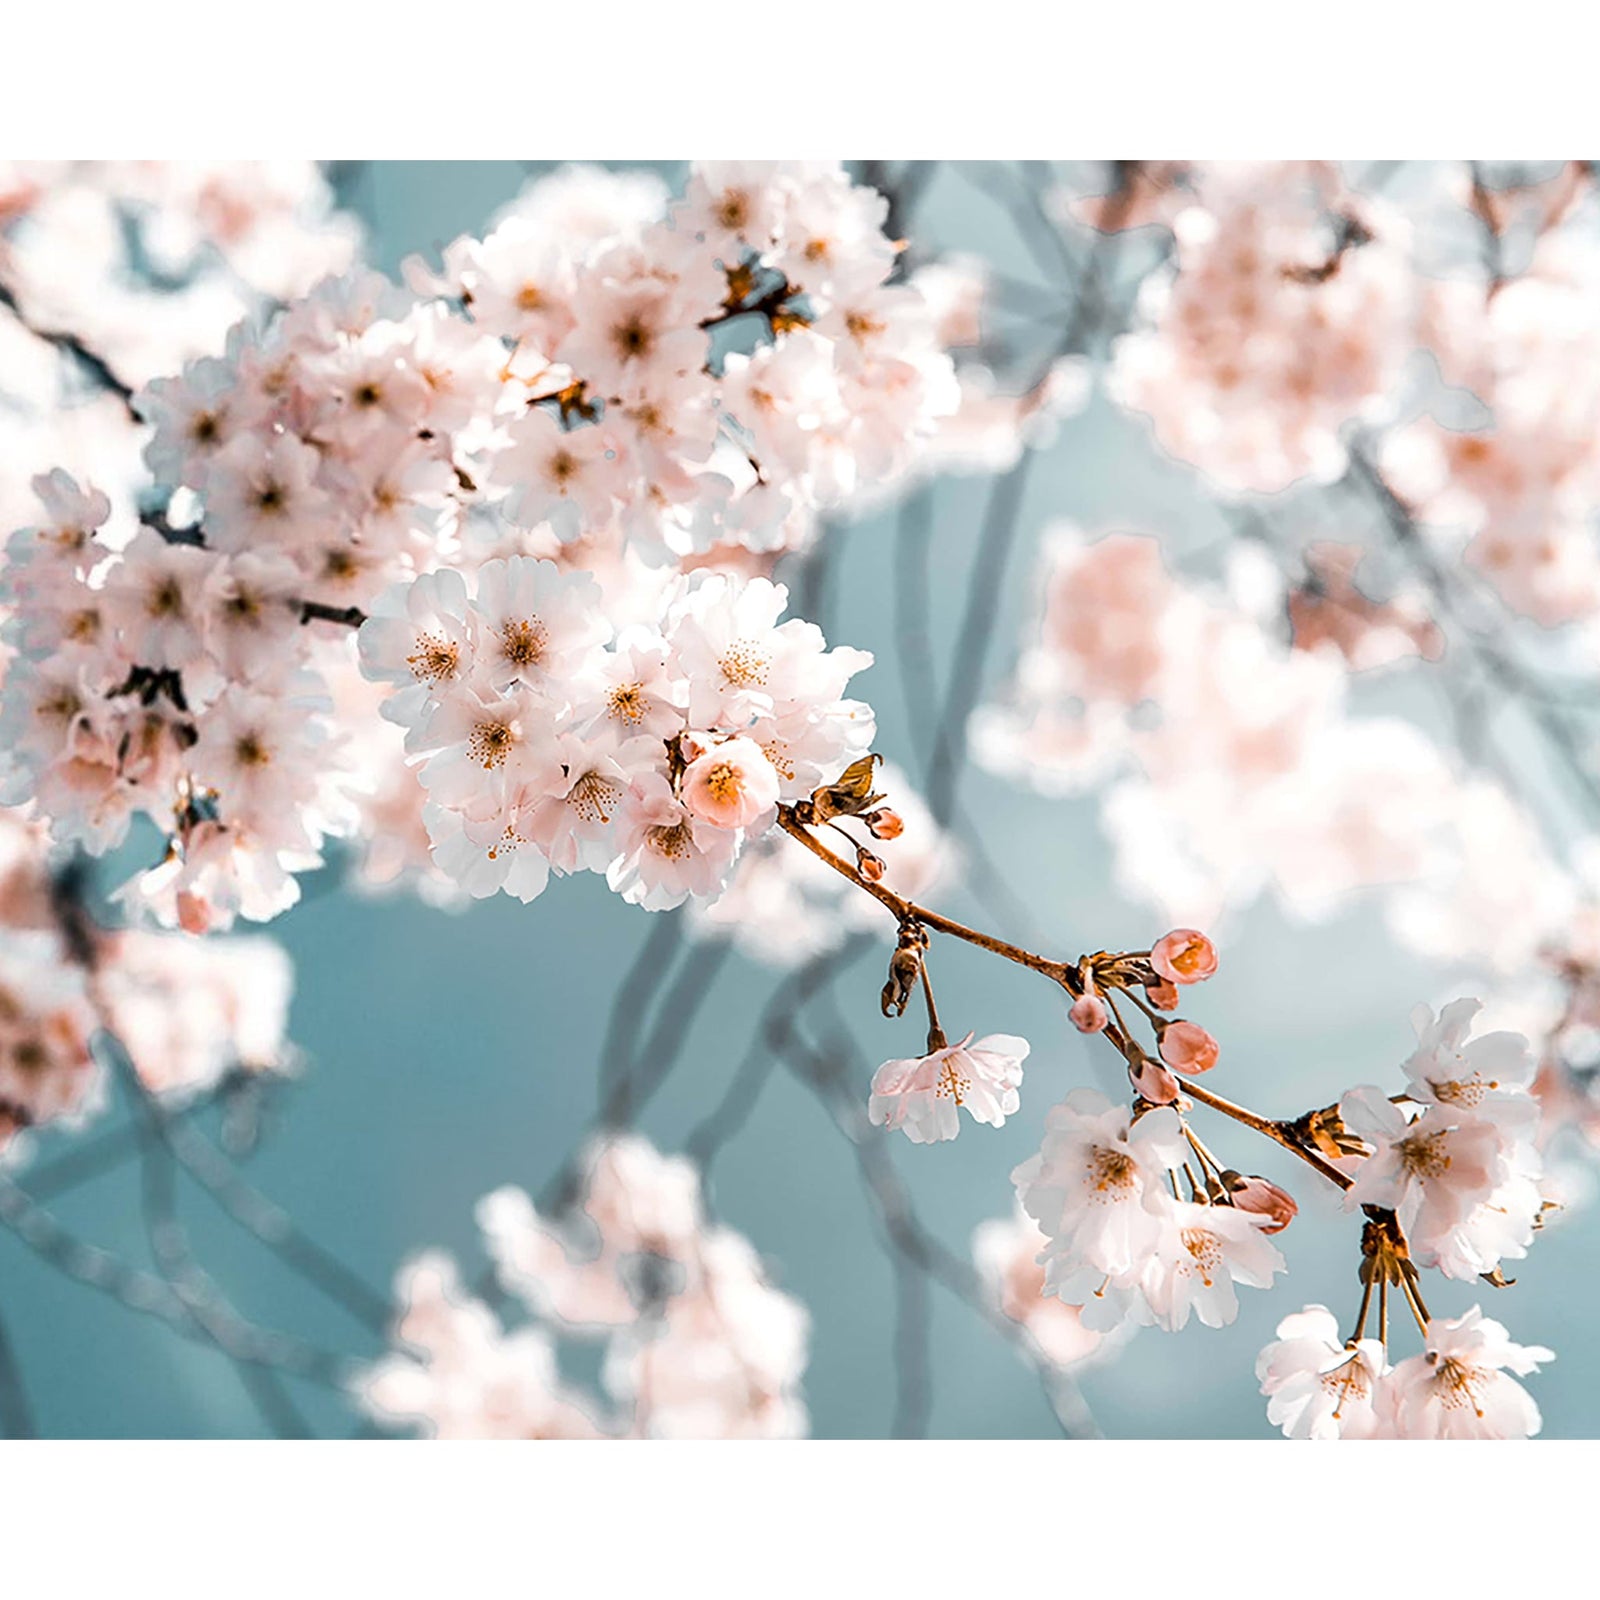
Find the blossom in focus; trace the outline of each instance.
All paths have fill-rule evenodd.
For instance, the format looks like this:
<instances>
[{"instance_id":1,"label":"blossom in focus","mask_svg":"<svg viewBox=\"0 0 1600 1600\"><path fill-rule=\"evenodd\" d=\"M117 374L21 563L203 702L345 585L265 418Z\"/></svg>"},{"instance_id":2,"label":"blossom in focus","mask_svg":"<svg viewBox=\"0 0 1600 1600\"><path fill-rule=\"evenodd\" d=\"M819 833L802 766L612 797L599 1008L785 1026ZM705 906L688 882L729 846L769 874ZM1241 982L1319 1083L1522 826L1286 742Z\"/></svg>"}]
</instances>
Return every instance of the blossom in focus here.
<instances>
[{"instance_id":1,"label":"blossom in focus","mask_svg":"<svg viewBox=\"0 0 1600 1600\"><path fill-rule=\"evenodd\" d=\"M1260 1216L1229 1205L1175 1201L1161 1207L1160 1229L1140 1277L1139 1288L1153 1320L1170 1332L1184 1328L1192 1311L1207 1326L1220 1327L1232 1322L1239 1311L1235 1284L1269 1289L1275 1274L1287 1270L1282 1254L1264 1237L1269 1230Z\"/></svg>"},{"instance_id":2,"label":"blossom in focus","mask_svg":"<svg viewBox=\"0 0 1600 1600\"><path fill-rule=\"evenodd\" d=\"M1540 1363L1555 1359L1552 1351L1541 1346L1522 1346L1511 1342L1507 1329L1475 1306L1458 1318L1430 1320L1425 1335L1426 1352L1400 1361L1385 1384L1387 1420L1397 1437L1432 1439L1505 1439L1530 1437L1539 1432L1543 1422L1537 1404L1515 1378L1537 1372Z\"/></svg>"},{"instance_id":3,"label":"blossom in focus","mask_svg":"<svg viewBox=\"0 0 1600 1600\"><path fill-rule=\"evenodd\" d=\"M964 1107L975 1120L998 1127L1019 1108L1022 1065L1031 1048L1026 1040L1011 1035L989 1035L975 1042L971 1032L960 1043L939 1048L924 1057L884 1062L873 1075L869 1105L869 1120L890 1129L902 1129L913 1142L922 1143L953 1139L960 1130L959 1109Z\"/></svg>"},{"instance_id":4,"label":"blossom in focus","mask_svg":"<svg viewBox=\"0 0 1600 1600\"><path fill-rule=\"evenodd\" d=\"M1269 1397L1267 1418L1290 1439L1378 1438L1387 1421L1384 1384L1389 1368L1383 1343L1367 1337L1350 1346L1340 1337L1337 1320L1325 1306L1310 1305L1279 1322L1276 1341L1264 1347L1255 1366L1262 1393Z\"/></svg>"}]
</instances>

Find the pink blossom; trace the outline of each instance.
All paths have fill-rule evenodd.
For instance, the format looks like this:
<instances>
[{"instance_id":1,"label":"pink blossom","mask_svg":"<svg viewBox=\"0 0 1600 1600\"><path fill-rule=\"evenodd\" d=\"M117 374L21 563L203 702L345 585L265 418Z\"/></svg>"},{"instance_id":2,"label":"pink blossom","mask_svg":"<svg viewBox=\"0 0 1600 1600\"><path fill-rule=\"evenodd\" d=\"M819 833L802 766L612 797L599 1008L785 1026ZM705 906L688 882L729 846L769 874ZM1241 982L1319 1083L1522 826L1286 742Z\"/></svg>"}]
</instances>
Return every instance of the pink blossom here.
<instances>
[{"instance_id":1,"label":"pink blossom","mask_svg":"<svg viewBox=\"0 0 1600 1600\"><path fill-rule=\"evenodd\" d=\"M681 791L685 804L698 817L717 826L727 828L757 828L770 819L779 796L778 775L761 749L748 738L737 737L716 744L691 763L682 776Z\"/></svg>"}]
</instances>

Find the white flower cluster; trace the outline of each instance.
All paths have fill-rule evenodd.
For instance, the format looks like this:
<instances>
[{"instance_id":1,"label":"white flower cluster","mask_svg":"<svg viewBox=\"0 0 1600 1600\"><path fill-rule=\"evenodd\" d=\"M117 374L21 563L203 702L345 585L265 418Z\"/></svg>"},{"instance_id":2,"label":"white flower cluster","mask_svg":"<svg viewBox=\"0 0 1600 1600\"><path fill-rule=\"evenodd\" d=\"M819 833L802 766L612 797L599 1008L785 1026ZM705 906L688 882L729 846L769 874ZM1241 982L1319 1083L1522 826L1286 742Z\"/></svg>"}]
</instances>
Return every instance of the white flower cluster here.
<instances>
[{"instance_id":1,"label":"white flower cluster","mask_svg":"<svg viewBox=\"0 0 1600 1600\"><path fill-rule=\"evenodd\" d=\"M1192 1158L1177 1111L1167 1106L1148 1111L1137 1120L1095 1090L1077 1089L1049 1113L1042 1150L1011 1175L1023 1208L1044 1234L1045 1291L1082 1308L1082 1325L1093 1330L1111 1329L1128 1320L1176 1331L1186 1325L1192 1312L1212 1328L1231 1323L1238 1311L1236 1283L1266 1289L1286 1262L1265 1234L1273 1230L1271 1217L1229 1205L1207 1205L1180 1200L1171 1176Z\"/></svg>"},{"instance_id":2,"label":"white flower cluster","mask_svg":"<svg viewBox=\"0 0 1600 1600\"><path fill-rule=\"evenodd\" d=\"M586 1153L582 1215L557 1223L540 1216L523 1190L504 1188L480 1201L477 1215L500 1279L539 1320L507 1334L488 1308L462 1291L453 1264L435 1253L412 1262L401 1275L398 1338L413 1354L396 1353L369 1369L359 1385L364 1405L385 1422L419 1425L436 1437L623 1437L712 1438L801 1436L809 1421L799 1391L810 1325L803 1307L768 1283L749 1240L730 1229L706 1225L696 1168L681 1158L663 1157L640 1137L603 1140ZM604 1343L601 1379L608 1401L580 1394L560 1382L555 1357L556 1337Z\"/></svg>"},{"instance_id":3,"label":"white flower cluster","mask_svg":"<svg viewBox=\"0 0 1600 1600\"><path fill-rule=\"evenodd\" d=\"M1336 1317L1324 1306L1311 1305L1281 1321L1277 1340L1263 1349L1256 1368L1263 1393L1269 1396L1268 1418L1291 1439L1504 1439L1532 1437L1543 1424L1537 1405L1512 1375L1527 1375L1555 1356L1548 1348L1513 1344L1505 1327L1475 1306L1458 1318L1430 1320L1424 1338L1425 1350L1390 1367L1382 1341L1370 1338L1348 1343L1340 1339Z\"/></svg>"},{"instance_id":4,"label":"white flower cluster","mask_svg":"<svg viewBox=\"0 0 1600 1600\"><path fill-rule=\"evenodd\" d=\"M960 396L938 318L918 286L888 283L900 246L883 234L888 202L831 163L697 163L682 200L670 206L654 182L575 169L537 186L482 240L463 238L446 249L442 276L409 264L413 284L461 300L477 327L505 339L533 394L567 396L559 410L522 408L507 418L486 481L519 526L548 522L564 540L618 521L634 536L679 559L727 542L759 551L792 548L812 538L818 514L902 475Z\"/></svg>"},{"instance_id":5,"label":"white flower cluster","mask_svg":"<svg viewBox=\"0 0 1600 1600\"><path fill-rule=\"evenodd\" d=\"M424 813L437 865L475 897L504 890L527 902L544 890L550 872L600 871L624 898L654 911L719 894L744 837L770 827L779 801L802 799L868 748L874 728L870 707L841 697L846 682L872 658L849 648L828 649L818 628L797 618L780 623L787 590L764 579L739 580L715 573L693 574L670 592L657 628L628 628L611 643L593 578L532 557L486 563L471 594L459 572L447 569L390 592L361 630L363 669L370 677L402 686L385 703L385 714L405 727L429 801Z\"/></svg>"},{"instance_id":6,"label":"white flower cluster","mask_svg":"<svg viewBox=\"0 0 1600 1600\"><path fill-rule=\"evenodd\" d=\"M1509 1374L1525 1375L1554 1356L1542 1347L1519 1347L1476 1307L1452 1320L1429 1314L1418 1281L1418 1268L1504 1287L1500 1264L1524 1256L1544 1211L1532 1055L1523 1036L1502 1031L1468 1038L1480 1003L1466 998L1446 1006L1437 1020L1425 1005L1414 1016L1419 1045L1405 1063L1406 1092L1393 1097L1366 1086L1293 1125L1303 1153L1343 1189L1346 1208L1363 1212L1361 1304L1352 1336L1341 1340L1333 1313L1314 1305L1284 1320L1257 1365L1270 1420L1292 1438L1526 1437L1540 1429L1539 1409ZM1004 1276L1007 1313L1061 1344L1068 1360L1093 1353L1092 1335L1146 1323L1177 1331L1194 1315L1213 1328L1234 1321L1238 1284L1267 1288L1286 1263L1266 1236L1287 1228L1299 1208L1277 1185L1221 1168L1188 1121L1194 1105L1174 1083L1152 1103L1150 1078L1129 1111L1090 1089L1077 1089L1049 1113L1042 1151L1012 1173L1023 1218L987 1246ZM1392 1364L1389 1343L1390 1289L1422 1331L1424 1352ZM1033 1294L1062 1301L1072 1321L1048 1321L1025 1303L1029 1283ZM1027 1243L1035 1244L1036 1281L1022 1257ZM1375 1303L1379 1333L1366 1337Z\"/></svg>"},{"instance_id":7,"label":"white flower cluster","mask_svg":"<svg viewBox=\"0 0 1600 1600\"><path fill-rule=\"evenodd\" d=\"M1541 1111L1530 1090L1537 1064L1524 1037L1499 1031L1468 1039L1480 1002L1465 998L1446 1005L1436 1020L1425 1005L1414 1014L1419 1046L1404 1065L1408 1083L1399 1104L1371 1085L1350 1090L1339 1102L1344 1126L1368 1143L1372 1153L1360 1161L1347 1201L1350 1206L1373 1205L1396 1212L1418 1263L1465 1282L1495 1271L1503 1261L1524 1258L1542 1212L1541 1159L1535 1143Z\"/></svg>"},{"instance_id":8,"label":"white flower cluster","mask_svg":"<svg viewBox=\"0 0 1600 1600\"><path fill-rule=\"evenodd\" d=\"M450 719L476 716L452 688L436 696L441 717L410 748L430 752L425 795L355 679L347 629L392 585L457 571L520 572L517 584L480 576L472 596L485 627L504 626L552 607L567 631L505 676L479 652L472 693L561 703L542 730L606 744L617 731L656 735L661 709L622 722L582 698L609 642L620 688L671 667L690 729L761 742L785 796L800 794L808 767L828 760L839 651L805 679L792 622L771 664L728 656L771 631L769 618L710 654L690 636L731 623L677 580L707 564L746 573L812 537L818 514L907 473L958 400L943 324L913 285L889 282L899 247L882 233L888 203L829 163L699 166L673 206L652 182L575 169L535 186L489 238L452 244L442 279L412 265L413 294L365 271L326 281L269 320L236 325L224 351L150 383L133 401L152 426L144 457L163 508L136 519L61 472L37 482L45 517L12 540L0 601L19 660L6 677L0 797L37 803L57 838L103 854L143 815L168 837L167 860L127 890L135 905L191 932L279 914L298 898L295 874L319 864L329 835L356 838L363 881L483 879L500 871L469 863L491 810L519 807L517 796L472 794L441 749L472 742ZM652 861L616 869L620 888L653 905L721 885L732 839L691 841L663 887ZM547 782L566 762L529 769L536 741L486 765L489 790ZM676 799L707 791L700 768L689 791L649 784L658 815L629 814L645 830L673 829ZM548 843L562 872L597 849L574 812L579 835ZM452 866L431 866L420 812L426 797ZM610 753L628 788L651 775L638 749ZM747 827L761 808L745 797L737 824L724 806L711 825ZM494 561L554 557L542 579ZM855 751L864 722L854 713L833 744ZM646 660L669 633L673 663Z\"/></svg>"}]
</instances>

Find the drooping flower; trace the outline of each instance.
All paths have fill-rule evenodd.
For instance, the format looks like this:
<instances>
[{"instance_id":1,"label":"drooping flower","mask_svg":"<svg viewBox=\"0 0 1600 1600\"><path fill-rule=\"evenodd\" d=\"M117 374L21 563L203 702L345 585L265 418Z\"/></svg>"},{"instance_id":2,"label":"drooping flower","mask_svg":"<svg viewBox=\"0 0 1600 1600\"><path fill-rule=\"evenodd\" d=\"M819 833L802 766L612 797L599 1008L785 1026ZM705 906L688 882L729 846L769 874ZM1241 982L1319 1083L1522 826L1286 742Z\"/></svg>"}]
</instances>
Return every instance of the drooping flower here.
<instances>
[{"instance_id":1,"label":"drooping flower","mask_svg":"<svg viewBox=\"0 0 1600 1600\"><path fill-rule=\"evenodd\" d=\"M1232 1322L1239 1311L1235 1283L1261 1288L1270 1288L1275 1273L1287 1270L1282 1254L1267 1241L1261 1219L1251 1213L1226 1205L1177 1201L1163 1208L1155 1247L1142 1272L1139 1286L1155 1320L1170 1332L1183 1329L1192 1310L1207 1326L1220 1327Z\"/></svg>"},{"instance_id":2,"label":"drooping flower","mask_svg":"<svg viewBox=\"0 0 1600 1600\"><path fill-rule=\"evenodd\" d=\"M1554 1360L1554 1352L1541 1346L1521 1346L1511 1342L1507 1329L1475 1306L1458 1318L1430 1320L1425 1336L1426 1352L1398 1363L1386 1385L1388 1422L1398 1437L1432 1439L1505 1439L1530 1437L1539 1432L1543 1422L1537 1404L1514 1378L1537 1371L1540 1363Z\"/></svg>"},{"instance_id":3,"label":"drooping flower","mask_svg":"<svg viewBox=\"0 0 1600 1600\"><path fill-rule=\"evenodd\" d=\"M971 1032L957 1044L944 1046L922 1057L884 1062L874 1074L869 1105L869 1120L890 1129L902 1129L913 1142L922 1143L953 1139L960 1130L959 1109L964 1108L977 1121L998 1127L1018 1109L1022 1066L1031 1048L1026 1040L1010 1035L990 1035L974 1042Z\"/></svg>"},{"instance_id":4,"label":"drooping flower","mask_svg":"<svg viewBox=\"0 0 1600 1600\"><path fill-rule=\"evenodd\" d=\"M1262 1393L1269 1397L1268 1419L1290 1439L1356 1439L1377 1437L1385 1422L1380 1398L1389 1366L1382 1341L1366 1338L1350 1345L1340 1338L1336 1317L1323 1305L1310 1305L1279 1322L1276 1341L1264 1347L1255 1366Z\"/></svg>"}]
</instances>

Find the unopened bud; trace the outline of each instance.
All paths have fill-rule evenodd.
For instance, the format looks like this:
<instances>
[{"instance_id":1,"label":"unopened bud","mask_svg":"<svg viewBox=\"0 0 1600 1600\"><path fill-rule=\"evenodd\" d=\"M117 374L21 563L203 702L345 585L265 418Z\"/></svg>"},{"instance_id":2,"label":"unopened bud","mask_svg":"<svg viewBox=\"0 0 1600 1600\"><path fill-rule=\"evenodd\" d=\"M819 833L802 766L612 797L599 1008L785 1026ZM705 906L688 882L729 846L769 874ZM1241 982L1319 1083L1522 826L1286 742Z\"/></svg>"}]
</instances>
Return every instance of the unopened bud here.
<instances>
[{"instance_id":1,"label":"unopened bud","mask_svg":"<svg viewBox=\"0 0 1600 1600\"><path fill-rule=\"evenodd\" d=\"M888 841L900 837L904 830L904 823L899 814L889 808L883 808L869 814L864 818L870 831L876 839Z\"/></svg>"},{"instance_id":2,"label":"unopened bud","mask_svg":"<svg viewBox=\"0 0 1600 1600\"><path fill-rule=\"evenodd\" d=\"M1174 984L1183 985L1195 983L1210 977L1217 969L1217 953L1211 940L1196 929L1177 929L1167 934L1155 943L1150 954L1150 963L1159 976Z\"/></svg>"},{"instance_id":3,"label":"unopened bud","mask_svg":"<svg viewBox=\"0 0 1600 1600\"><path fill-rule=\"evenodd\" d=\"M1069 1010L1069 1018L1079 1031L1087 1034L1100 1032L1107 1026L1109 1016L1105 1002L1096 995L1086 994L1075 1001Z\"/></svg>"},{"instance_id":4,"label":"unopened bud","mask_svg":"<svg viewBox=\"0 0 1600 1600\"><path fill-rule=\"evenodd\" d=\"M1166 1066L1135 1045L1135 1053L1129 1061L1129 1079L1136 1093L1151 1105L1170 1105L1176 1101L1180 1092L1178 1080Z\"/></svg>"},{"instance_id":5,"label":"unopened bud","mask_svg":"<svg viewBox=\"0 0 1600 1600\"><path fill-rule=\"evenodd\" d=\"M1160 1010L1171 1010L1179 1004L1179 993L1177 987L1169 981L1163 980L1157 983L1145 985L1146 999L1151 1006Z\"/></svg>"},{"instance_id":6,"label":"unopened bud","mask_svg":"<svg viewBox=\"0 0 1600 1600\"><path fill-rule=\"evenodd\" d=\"M1260 1231L1270 1234L1282 1231L1297 1216L1298 1204L1284 1189L1260 1176L1243 1176L1231 1171L1222 1175L1235 1209L1269 1218Z\"/></svg>"},{"instance_id":7,"label":"unopened bud","mask_svg":"<svg viewBox=\"0 0 1600 1600\"><path fill-rule=\"evenodd\" d=\"M860 848L857 857L857 868L868 881L876 883L882 879L886 871L886 864L883 859L871 852Z\"/></svg>"},{"instance_id":8,"label":"unopened bud","mask_svg":"<svg viewBox=\"0 0 1600 1600\"><path fill-rule=\"evenodd\" d=\"M1164 1061L1175 1070L1189 1074L1197 1074L1208 1070L1215 1065L1219 1055L1219 1045L1206 1029L1195 1023L1180 1019L1160 1025L1160 1052Z\"/></svg>"}]
</instances>

